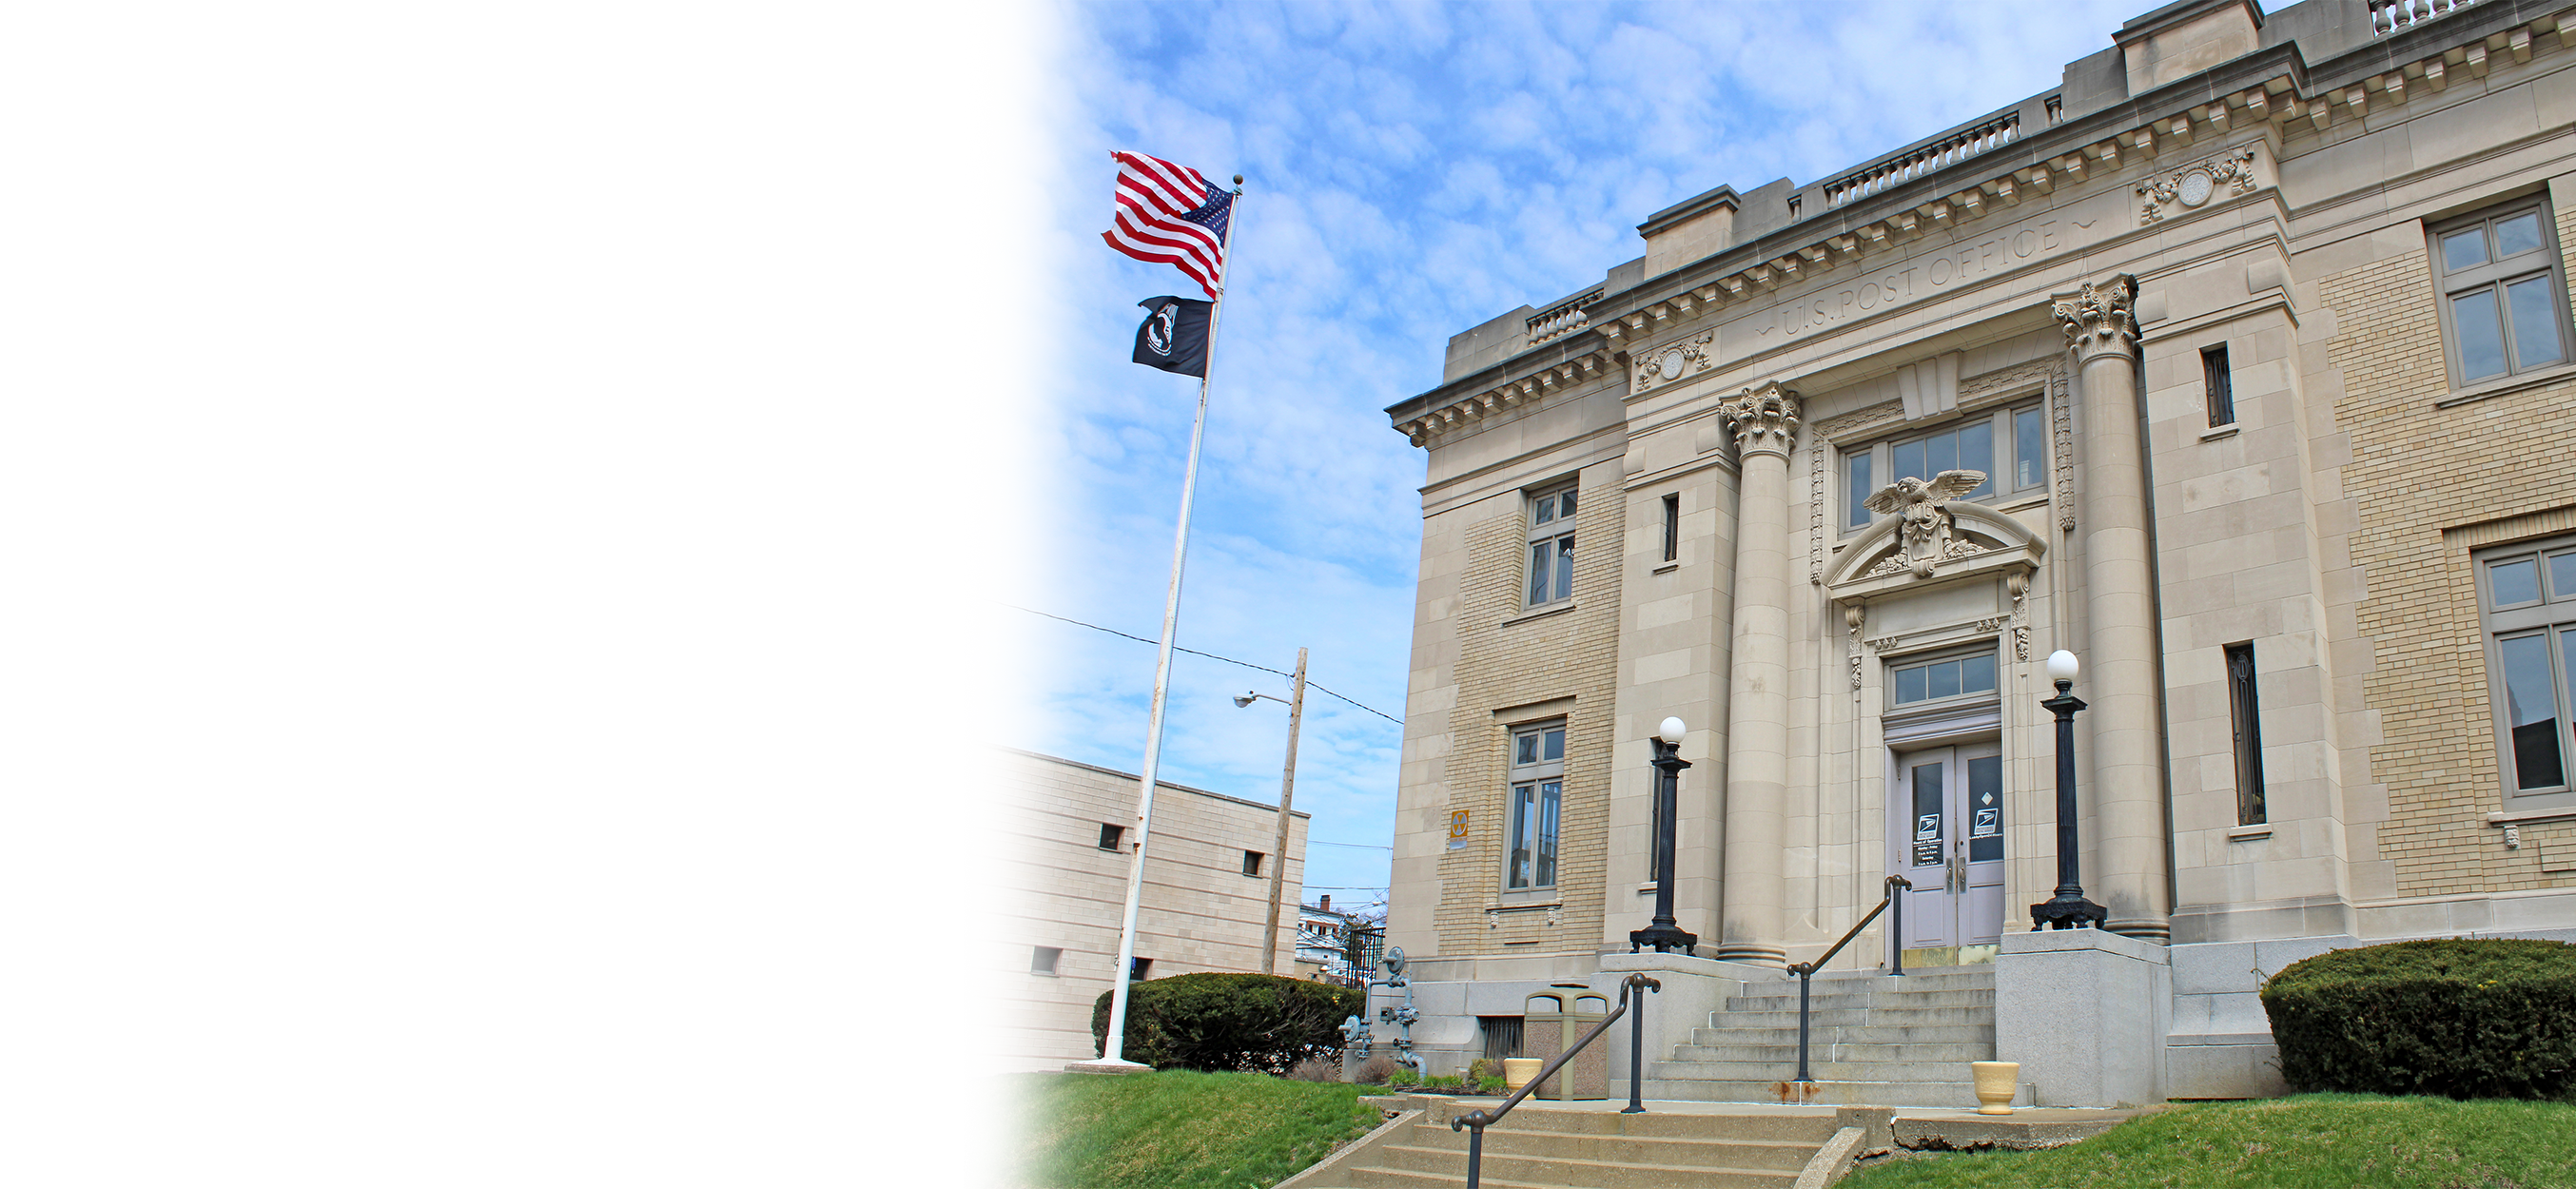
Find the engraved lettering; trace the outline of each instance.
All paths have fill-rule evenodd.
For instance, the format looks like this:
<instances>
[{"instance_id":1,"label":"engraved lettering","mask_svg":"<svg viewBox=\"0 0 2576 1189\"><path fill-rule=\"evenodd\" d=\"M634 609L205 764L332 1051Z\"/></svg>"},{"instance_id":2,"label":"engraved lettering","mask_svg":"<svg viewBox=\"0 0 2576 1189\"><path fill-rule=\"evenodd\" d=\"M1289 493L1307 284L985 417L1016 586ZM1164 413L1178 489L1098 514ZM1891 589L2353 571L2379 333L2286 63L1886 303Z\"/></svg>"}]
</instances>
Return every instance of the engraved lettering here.
<instances>
[{"instance_id":1,"label":"engraved lettering","mask_svg":"<svg viewBox=\"0 0 2576 1189\"><path fill-rule=\"evenodd\" d=\"M2047 252L2054 252L2061 246L2057 238L2055 220L2041 222L2038 229L2041 239L2041 250Z\"/></svg>"},{"instance_id":2,"label":"engraved lettering","mask_svg":"<svg viewBox=\"0 0 2576 1189\"><path fill-rule=\"evenodd\" d=\"M1881 287L1874 281L1864 283L1859 290L1858 304L1862 310L1872 309L1881 299Z\"/></svg>"},{"instance_id":3,"label":"engraved lettering","mask_svg":"<svg viewBox=\"0 0 2576 1189\"><path fill-rule=\"evenodd\" d=\"M1931 285L1938 287L1946 284L1956 266L1946 254L1932 259L1928 266L1928 278Z\"/></svg>"},{"instance_id":4,"label":"engraved lettering","mask_svg":"<svg viewBox=\"0 0 2576 1189\"><path fill-rule=\"evenodd\" d=\"M2012 247L2013 253L2018 258L2027 258L2037 250L2039 236L2034 232L2025 228L2014 236Z\"/></svg>"}]
</instances>

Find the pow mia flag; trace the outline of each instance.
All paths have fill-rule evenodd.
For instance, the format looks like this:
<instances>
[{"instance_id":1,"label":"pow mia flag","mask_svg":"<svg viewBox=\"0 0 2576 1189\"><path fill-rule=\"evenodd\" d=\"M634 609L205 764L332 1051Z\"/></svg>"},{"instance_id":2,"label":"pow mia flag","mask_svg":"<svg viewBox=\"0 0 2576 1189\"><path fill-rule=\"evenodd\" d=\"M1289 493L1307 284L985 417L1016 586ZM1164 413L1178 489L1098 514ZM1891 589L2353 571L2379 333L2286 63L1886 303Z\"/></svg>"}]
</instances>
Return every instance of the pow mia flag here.
<instances>
[{"instance_id":1,"label":"pow mia flag","mask_svg":"<svg viewBox=\"0 0 2576 1189\"><path fill-rule=\"evenodd\" d=\"M1172 373L1206 378L1212 302L1161 295L1137 303L1149 311L1137 333L1132 361Z\"/></svg>"}]
</instances>

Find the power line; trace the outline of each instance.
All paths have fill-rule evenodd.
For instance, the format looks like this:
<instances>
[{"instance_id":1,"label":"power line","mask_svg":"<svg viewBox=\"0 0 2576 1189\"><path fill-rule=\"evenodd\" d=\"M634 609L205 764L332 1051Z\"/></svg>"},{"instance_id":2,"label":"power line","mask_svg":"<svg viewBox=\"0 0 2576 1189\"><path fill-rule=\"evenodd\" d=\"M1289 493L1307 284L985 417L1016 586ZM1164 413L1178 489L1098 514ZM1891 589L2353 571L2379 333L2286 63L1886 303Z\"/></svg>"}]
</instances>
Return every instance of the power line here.
<instances>
[{"instance_id":1,"label":"power line","mask_svg":"<svg viewBox=\"0 0 2576 1189\"><path fill-rule=\"evenodd\" d=\"M1317 845L1343 847L1361 849L1391 850L1392 846L1364 844L1356 844L1310 839L1308 845Z\"/></svg>"},{"instance_id":2,"label":"power line","mask_svg":"<svg viewBox=\"0 0 2576 1189\"><path fill-rule=\"evenodd\" d=\"M1159 641L1144 638L1098 625L1011 604L999 604L1005 607L1103 632L1150 645L1159 645ZM1293 674L1256 664L1176 645L1174 650L1225 662L1287 678L1293 679ZM1402 720L1324 687L1310 679L1306 682L1309 688L1322 692L1401 726Z\"/></svg>"}]
</instances>

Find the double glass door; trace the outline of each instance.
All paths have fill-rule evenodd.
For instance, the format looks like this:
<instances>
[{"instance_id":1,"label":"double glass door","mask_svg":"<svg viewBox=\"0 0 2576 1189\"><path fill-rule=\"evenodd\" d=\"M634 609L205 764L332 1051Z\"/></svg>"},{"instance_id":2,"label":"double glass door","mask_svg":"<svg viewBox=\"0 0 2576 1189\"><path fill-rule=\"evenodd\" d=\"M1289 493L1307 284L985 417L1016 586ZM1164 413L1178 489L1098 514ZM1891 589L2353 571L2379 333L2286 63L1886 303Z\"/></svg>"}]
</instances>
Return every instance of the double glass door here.
<instances>
[{"instance_id":1,"label":"double glass door","mask_svg":"<svg viewBox=\"0 0 2576 1189\"><path fill-rule=\"evenodd\" d=\"M1888 797L1896 870L1914 885L1904 896L1903 948L1938 949L1999 943L2003 925L2004 794L2002 765L1998 746L1988 743L1905 751L1896 755L1895 778Z\"/></svg>"}]
</instances>

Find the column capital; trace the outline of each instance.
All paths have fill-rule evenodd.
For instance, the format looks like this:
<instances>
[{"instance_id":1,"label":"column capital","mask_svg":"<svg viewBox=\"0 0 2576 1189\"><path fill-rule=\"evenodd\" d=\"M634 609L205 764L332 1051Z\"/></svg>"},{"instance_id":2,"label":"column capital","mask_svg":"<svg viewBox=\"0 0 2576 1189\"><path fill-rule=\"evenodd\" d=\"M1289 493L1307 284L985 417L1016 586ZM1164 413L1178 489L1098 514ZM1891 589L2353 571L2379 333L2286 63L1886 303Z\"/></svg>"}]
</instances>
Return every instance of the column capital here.
<instances>
[{"instance_id":1,"label":"column capital","mask_svg":"<svg viewBox=\"0 0 2576 1189\"><path fill-rule=\"evenodd\" d=\"M1795 439L1801 416L1801 401L1799 395L1774 380L1747 389L1720 402L1719 409L1736 436L1740 454L1770 453L1786 459Z\"/></svg>"},{"instance_id":2,"label":"column capital","mask_svg":"<svg viewBox=\"0 0 2576 1189\"><path fill-rule=\"evenodd\" d=\"M2052 313L2063 329L2080 365L2106 354L2135 358L2138 333L2132 309L2136 285L2133 276L2123 273L2107 279L2100 287L2087 281L2075 295L2054 301Z\"/></svg>"}]
</instances>

